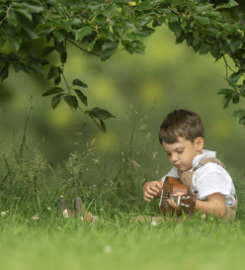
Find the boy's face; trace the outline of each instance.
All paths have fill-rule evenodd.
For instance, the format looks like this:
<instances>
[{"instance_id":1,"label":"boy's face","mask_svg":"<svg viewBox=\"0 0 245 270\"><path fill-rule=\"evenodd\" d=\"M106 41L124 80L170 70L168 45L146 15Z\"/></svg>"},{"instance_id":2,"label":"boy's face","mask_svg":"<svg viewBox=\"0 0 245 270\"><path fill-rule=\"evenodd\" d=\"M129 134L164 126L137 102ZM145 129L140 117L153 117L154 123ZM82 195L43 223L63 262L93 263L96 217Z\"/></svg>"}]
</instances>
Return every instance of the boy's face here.
<instances>
[{"instance_id":1,"label":"boy's face","mask_svg":"<svg viewBox=\"0 0 245 270\"><path fill-rule=\"evenodd\" d=\"M178 137L178 142L172 144L168 144L164 142L162 142L163 150L167 153L169 160L173 166L177 167L180 171L185 171L192 168L192 162L195 156L196 156L202 153L202 151L204 144L204 139L200 137L196 138L194 142L193 143L189 140L183 137Z\"/></svg>"}]
</instances>

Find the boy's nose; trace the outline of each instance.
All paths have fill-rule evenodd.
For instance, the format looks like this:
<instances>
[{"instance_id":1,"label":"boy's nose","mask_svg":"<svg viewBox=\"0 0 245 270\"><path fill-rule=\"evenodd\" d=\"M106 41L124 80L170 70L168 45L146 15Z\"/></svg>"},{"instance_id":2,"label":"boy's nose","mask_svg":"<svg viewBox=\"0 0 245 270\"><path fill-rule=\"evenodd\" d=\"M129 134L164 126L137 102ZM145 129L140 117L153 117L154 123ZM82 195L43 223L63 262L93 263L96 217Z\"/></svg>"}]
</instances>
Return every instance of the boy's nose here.
<instances>
[{"instance_id":1,"label":"boy's nose","mask_svg":"<svg viewBox=\"0 0 245 270\"><path fill-rule=\"evenodd\" d=\"M177 161L178 160L178 156L176 154L172 154L172 161Z\"/></svg>"}]
</instances>

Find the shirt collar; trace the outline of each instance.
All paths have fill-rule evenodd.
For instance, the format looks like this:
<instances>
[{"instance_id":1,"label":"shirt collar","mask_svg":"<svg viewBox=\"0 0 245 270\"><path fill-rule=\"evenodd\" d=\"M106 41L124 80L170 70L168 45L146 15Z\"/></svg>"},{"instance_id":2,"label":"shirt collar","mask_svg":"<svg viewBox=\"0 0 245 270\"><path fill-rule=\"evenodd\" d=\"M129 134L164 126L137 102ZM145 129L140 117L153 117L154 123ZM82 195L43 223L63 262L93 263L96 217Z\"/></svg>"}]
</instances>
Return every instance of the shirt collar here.
<instances>
[{"instance_id":1,"label":"shirt collar","mask_svg":"<svg viewBox=\"0 0 245 270\"><path fill-rule=\"evenodd\" d=\"M212 157L216 157L216 152L214 151L207 150L203 149L202 152L202 154L200 154L195 157L194 158L192 162L192 167L191 171L193 171L194 168L199 165L200 161L206 158Z\"/></svg>"}]
</instances>

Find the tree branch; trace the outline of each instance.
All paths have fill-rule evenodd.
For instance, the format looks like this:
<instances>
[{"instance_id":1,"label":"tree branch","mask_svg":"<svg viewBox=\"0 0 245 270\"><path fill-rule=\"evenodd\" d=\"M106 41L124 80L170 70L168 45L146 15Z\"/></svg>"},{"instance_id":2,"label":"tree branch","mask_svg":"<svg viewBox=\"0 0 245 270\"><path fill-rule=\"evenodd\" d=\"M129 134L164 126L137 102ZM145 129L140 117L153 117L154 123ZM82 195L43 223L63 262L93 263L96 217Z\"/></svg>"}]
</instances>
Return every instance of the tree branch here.
<instances>
[{"instance_id":1,"label":"tree branch","mask_svg":"<svg viewBox=\"0 0 245 270\"><path fill-rule=\"evenodd\" d=\"M175 10L170 7L167 8L174 13L179 16L181 14L179 12Z\"/></svg>"},{"instance_id":2,"label":"tree branch","mask_svg":"<svg viewBox=\"0 0 245 270\"><path fill-rule=\"evenodd\" d=\"M8 14L9 11L14 2L13 0L9 7L6 6L7 10L6 11L6 15L0 23L1 25L6 18L7 18Z\"/></svg>"},{"instance_id":3,"label":"tree branch","mask_svg":"<svg viewBox=\"0 0 245 270\"><path fill-rule=\"evenodd\" d=\"M71 43L77 47L81 50L87 53L100 57L101 56L92 52L90 52L84 49L78 45L74 42L67 38L65 39L67 40Z\"/></svg>"},{"instance_id":4,"label":"tree branch","mask_svg":"<svg viewBox=\"0 0 245 270\"><path fill-rule=\"evenodd\" d=\"M223 57L226 67L226 78L228 78L228 68L233 72L235 72L228 64L224 54L223 53Z\"/></svg>"},{"instance_id":5,"label":"tree branch","mask_svg":"<svg viewBox=\"0 0 245 270\"><path fill-rule=\"evenodd\" d=\"M226 77L228 80L228 66L225 56L223 54L223 58L226 66Z\"/></svg>"}]
</instances>

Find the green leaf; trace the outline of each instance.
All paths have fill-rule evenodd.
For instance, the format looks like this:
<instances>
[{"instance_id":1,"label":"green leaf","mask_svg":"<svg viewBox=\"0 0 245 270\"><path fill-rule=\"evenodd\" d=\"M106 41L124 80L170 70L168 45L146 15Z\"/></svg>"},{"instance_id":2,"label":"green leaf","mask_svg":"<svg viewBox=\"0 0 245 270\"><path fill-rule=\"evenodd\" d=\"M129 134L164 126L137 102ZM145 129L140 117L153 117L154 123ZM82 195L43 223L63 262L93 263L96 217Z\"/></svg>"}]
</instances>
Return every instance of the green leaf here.
<instances>
[{"instance_id":1,"label":"green leaf","mask_svg":"<svg viewBox=\"0 0 245 270\"><path fill-rule=\"evenodd\" d=\"M85 27L80 29L76 32L76 34L75 39L80 41L81 42L85 36L90 35L93 31L93 29L89 27Z\"/></svg>"},{"instance_id":2,"label":"green leaf","mask_svg":"<svg viewBox=\"0 0 245 270\"><path fill-rule=\"evenodd\" d=\"M76 97L71 95L66 95L64 98L65 101L73 112L75 112L78 106L78 102Z\"/></svg>"},{"instance_id":3,"label":"green leaf","mask_svg":"<svg viewBox=\"0 0 245 270\"><path fill-rule=\"evenodd\" d=\"M19 61L15 61L14 63L13 61L13 67L16 73L18 73L21 69L22 71L22 65L23 63Z\"/></svg>"},{"instance_id":4,"label":"green leaf","mask_svg":"<svg viewBox=\"0 0 245 270\"><path fill-rule=\"evenodd\" d=\"M54 72L53 76L55 80L56 79L61 76L59 75L62 74L62 70L58 67L53 66L54 69L53 74Z\"/></svg>"},{"instance_id":5,"label":"green leaf","mask_svg":"<svg viewBox=\"0 0 245 270\"><path fill-rule=\"evenodd\" d=\"M93 49L95 45L96 41L96 39L94 40L88 44L87 48L88 52L91 52Z\"/></svg>"},{"instance_id":6,"label":"green leaf","mask_svg":"<svg viewBox=\"0 0 245 270\"><path fill-rule=\"evenodd\" d=\"M104 61L110 58L112 54L114 54L116 51L116 49L107 49L103 51L102 51L101 55L100 58L101 56L101 61Z\"/></svg>"},{"instance_id":7,"label":"green leaf","mask_svg":"<svg viewBox=\"0 0 245 270\"><path fill-rule=\"evenodd\" d=\"M75 79L72 84L75 85L80 86L86 88L88 87L87 84L84 83L78 79Z\"/></svg>"},{"instance_id":8,"label":"green leaf","mask_svg":"<svg viewBox=\"0 0 245 270\"><path fill-rule=\"evenodd\" d=\"M210 21L208 17L203 16L199 14L197 14L193 16L196 20L198 20L201 24L206 25L206 24L210 24Z\"/></svg>"},{"instance_id":9,"label":"green leaf","mask_svg":"<svg viewBox=\"0 0 245 270\"><path fill-rule=\"evenodd\" d=\"M53 35L59 43L63 42L66 36L66 32L64 30L58 29L60 30L55 30L53 33Z\"/></svg>"},{"instance_id":10,"label":"green leaf","mask_svg":"<svg viewBox=\"0 0 245 270\"><path fill-rule=\"evenodd\" d=\"M17 61L15 60L19 61L23 60L23 58L19 56L12 52L8 54L10 60Z\"/></svg>"},{"instance_id":11,"label":"green leaf","mask_svg":"<svg viewBox=\"0 0 245 270\"><path fill-rule=\"evenodd\" d=\"M14 10L28 19L28 20L32 21L32 15L30 10L26 9L16 9Z\"/></svg>"},{"instance_id":12,"label":"green leaf","mask_svg":"<svg viewBox=\"0 0 245 270\"><path fill-rule=\"evenodd\" d=\"M64 95L65 94L60 93L58 94L54 97L52 97L51 105L53 109L57 109L56 108L59 104L61 100Z\"/></svg>"},{"instance_id":13,"label":"green leaf","mask_svg":"<svg viewBox=\"0 0 245 270\"><path fill-rule=\"evenodd\" d=\"M159 5L160 5L166 2L166 0L154 0L154 6Z\"/></svg>"},{"instance_id":14,"label":"green leaf","mask_svg":"<svg viewBox=\"0 0 245 270\"><path fill-rule=\"evenodd\" d=\"M59 12L63 17L68 18L67 15L66 11L62 4L60 3L58 3L57 8Z\"/></svg>"},{"instance_id":15,"label":"green leaf","mask_svg":"<svg viewBox=\"0 0 245 270\"><path fill-rule=\"evenodd\" d=\"M239 101L239 96L240 96L238 92L233 92L232 95L232 100L233 104L237 104Z\"/></svg>"},{"instance_id":16,"label":"green leaf","mask_svg":"<svg viewBox=\"0 0 245 270\"><path fill-rule=\"evenodd\" d=\"M222 105L223 109L226 109L227 108L229 103L232 98L232 95L228 95L224 96L224 97L222 101Z\"/></svg>"},{"instance_id":17,"label":"green leaf","mask_svg":"<svg viewBox=\"0 0 245 270\"><path fill-rule=\"evenodd\" d=\"M121 27L115 26L113 26L113 31L116 36L120 38L122 38L124 35L126 31L126 29Z\"/></svg>"},{"instance_id":18,"label":"green leaf","mask_svg":"<svg viewBox=\"0 0 245 270\"><path fill-rule=\"evenodd\" d=\"M46 96L51 95L57 93L63 92L64 90L63 89L58 87L53 87L55 88L52 88L46 91L42 94L42 96Z\"/></svg>"},{"instance_id":19,"label":"green leaf","mask_svg":"<svg viewBox=\"0 0 245 270\"><path fill-rule=\"evenodd\" d=\"M194 38L193 42L193 46L195 46L199 45L202 41L202 37L198 37Z\"/></svg>"},{"instance_id":20,"label":"green leaf","mask_svg":"<svg viewBox=\"0 0 245 270\"><path fill-rule=\"evenodd\" d=\"M41 25L37 25L37 27L35 27L34 31L36 32L40 35L47 35L51 33L52 31L53 33L54 27L53 29L52 25L46 24L39 24Z\"/></svg>"},{"instance_id":21,"label":"green leaf","mask_svg":"<svg viewBox=\"0 0 245 270\"><path fill-rule=\"evenodd\" d=\"M62 52L64 53L60 53L60 59L61 63L66 63L67 57L67 52Z\"/></svg>"},{"instance_id":22,"label":"green leaf","mask_svg":"<svg viewBox=\"0 0 245 270\"><path fill-rule=\"evenodd\" d=\"M80 26L84 23L79 19L74 17L68 20L70 21L67 21L67 25L68 24L75 26Z\"/></svg>"},{"instance_id":23,"label":"green leaf","mask_svg":"<svg viewBox=\"0 0 245 270\"><path fill-rule=\"evenodd\" d=\"M245 59L239 59L240 66L243 71L245 71Z\"/></svg>"},{"instance_id":24,"label":"green leaf","mask_svg":"<svg viewBox=\"0 0 245 270\"><path fill-rule=\"evenodd\" d=\"M61 21L56 21L55 25L56 25L60 28L68 33L70 33L72 30L72 26L66 22L65 23Z\"/></svg>"},{"instance_id":25,"label":"green leaf","mask_svg":"<svg viewBox=\"0 0 245 270\"><path fill-rule=\"evenodd\" d=\"M227 5L229 4L223 3L220 4L215 7L216 10L221 9L228 9L231 7Z\"/></svg>"},{"instance_id":26,"label":"green leaf","mask_svg":"<svg viewBox=\"0 0 245 270\"><path fill-rule=\"evenodd\" d=\"M23 5L29 10L33 13L39 13L47 10L46 9L43 5L42 5L36 2L32 2L28 1L29 2L22 2L22 6Z\"/></svg>"},{"instance_id":27,"label":"green leaf","mask_svg":"<svg viewBox=\"0 0 245 270\"><path fill-rule=\"evenodd\" d=\"M109 28L110 27L105 27L107 28L103 28L99 29L99 33L101 36L102 37L109 40L113 41L115 40L112 33L111 32Z\"/></svg>"},{"instance_id":28,"label":"green leaf","mask_svg":"<svg viewBox=\"0 0 245 270\"><path fill-rule=\"evenodd\" d=\"M236 84L233 78L230 78L226 79L226 80L231 87L235 90L237 89Z\"/></svg>"},{"instance_id":29,"label":"green leaf","mask_svg":"<svg viewBox=\"0 0 245 270\"><path fill-rule=\"evenodd\" d=\"M8 77L8 73L10 64L6 64L2 69L0 73L0 80L3 81Z\"/></svg>"},{"instance_id":30,"label":"green leaf","mask_svg":"<svg viewBox=\"0 0 245 270\"><path fill-rule=\"evenodd\" d=\"M198 6L197 5L196 12L199 13L212 9L214 4L209 4L211 3L208 4L204 3L206 4L202 4Z\"/></svg>"},{"instance_id":31,"label":"green leaf","mask_svg":"<svg viewBox=\"0 0 245 270\"><path fill-rule=\"evenodd\" d=\"M134 52L134 48L130 41L126 40L123 40L121 41L123 45L124 46L126 51L127 51L131 54L135 53Z\"/></svg>"},{"instance_id":32,"label":"green leaf","mask_svg":"<svg viewBox=\"0 0 245 270\"><path fill-rule=\"evenodd\" d=\"M60 53L63 53L65 51L63 42L58 42L55 38L54 41L54 46L56 51Z\"/></svg>"},{"instance_id":33,"label":"green leaf","mask_svg":"<svg viewBox=\"0 0 245 270\"><path fill-rule=\"evenodd\" d=\"M210 36L217 38L219 38L222 32L220 31L221 30L213 26L208 26L203 30L205 31L203 31L205 35Z\"/></svg>"},{"instance_id":34,"label":"green leaf","mask_svg":"<svg viewBox=\"0 0 245 270\"><path fill-rule=\"evenodd\" d=\"M231 50L234 54L242 45L243 41L241 37L239 36L237 36L233 38L232 39L230 43Z\"/></svg>"},{"instance_id":35,"label":"green leaf","mask_svg":"<svg viewBox=\"0 0 245 270\"><path fill-rule=\"evenodd\" d=\"M28 36L32 39L38 39L39 37L36 33L29 28L27 27L22 27L22 28Z\"/></svg>"},{"instance_id":36,"label":"green leaf","mask_svg":"<svg viewBox=\"0 0 245 270\"><path fill-rule=\"evenodd\" d=\"M241 96L245 98L245 90L244 89L240 89L240 92Z\"/></svg>"},{"instance_id":37,"label":"green leaf","mask_svg":"<svg viewBox=\"0 0 245 270\"><path fill-rule=\"evenodd\" d=\"M203 43L202 43L199 49L199 53L200 55L205 54L210 50L211 46L209 44Z\"/></svg>"},{"instance_id":38,"label":"green leaf","mask_svg":"<svg viewBox=\"0 0 245 270\"><path fill-rule=\"evenodd\" d=\"M218 94L225 95L231 95L234 91L231 89L220 89L217 94L220 95Z\"/></svg>"},{"instance_id":39,"label":"green leaf","mask_svg":"<svg viewBox=\"0 0 245 270\"><path fill-rule=\"evenodd\" d=\"M0 50L5 44L6 40L3 36L1 39L0 37Z\"/></svg>"},{"instance_id":40,"label":"green leaf","mask_svg":"<svg viewBox=\"0 0 245 270\"><path fill-rule=\"evenodd\" d=\"M136 36L144 37L148 37L155 32L155 30L146 26L143 26L141 30L137 30L134 32L138 35Z\"/></svg>"},{"instance_id":41,"label":"green leaf","mask_svg":"<svg viewBox=\"0 0 245 270\"><path fill-rule=\"evenodd\" d=\"M239 124L241 125L245 125L245 117L243 117L239 119Z\"/></svg>"},{"instance_id":42,"label":"green leaf","mask_svg":"<svg viewBox=\"0 0 245 270\"><path fill-rule=\"evenodd\" d=\"M228 3L229 6L232 7L240 5L235 1L233 0L230 0Z\"/></svg>"},{"instance_id":43,"label":"green leaf","mask_svg":"<svg viewBox=\"0 0 245 270\"><path fill-rule=\"evenodd\" d=\"M8 38L10 45L15 49L13 50L18 51L20 47L20 45L22 41L20 37L18 36L8 36Z\"/></svg>"},{"instance_id":44,"label":"green leaf","mask_svg":"<svg viewBox=\"0 0 245 270\"><path fill-rule=\"evenodd\" d=\"M55 50L55 47L51 46L44 48L44 50L42 52L42 57L45 57L46 56Z\"/></svg>"},{"instance_id":45,"label":"green leaf","mask_svg":"<svg viewBox=\"0 0 245 270\"><path fill-rule=\"evenodd\" d=\"M177 38L180 37L183 31L183 30L180 24L176 22L173 22L168 24L170 30L174 32L174 33Z\"/></svg>"},{"instance_id":46,"label":"green leaf","mask_svg":"<svg viewBox=\"0 0 245 270\"><path fill-rule=\"evenodd\" d=\"M55 0L46 0L43 2L48 3L52 5L57 6L58 6L59 3Z\"/></svg>"},{"instance_id":47,"label":"green leaf","mask_svg":"<svg viewBox=\"0 0 245 270\"><path fill-rule=\"evenodd\" d=\"M10 9L7 15L8 15L6 19L7 19L7 22L11 25L16 26L18 25L18 21L16 17L16 15L14 9Z\"/></svg>"},{"instance_id":48,"label":"green leaf","mask_svg":"<svg viewBox=\"0 0 245 270\"><path fill-rule=\"evenodd\" d=\"M216 57L216 59L220 57L220 50L218 46L217 45L213 45L210 50L210 52L215 59Z\"/></svg>"},{"instance_id":49,"label":"green leaf","mask_svg":"<svg viewBox=\"0 0 245 270\"><path fill-rule=\"evenodd\" d=\"M14 68L17 73L20 67L22 71L28 73L29 75L30 71L28 67L28 66L21 62L14 62L13 65Z\"/></svg>"},{"instance_id":50,"label":"green leaf","mask_svg":"<svg viewBox=\"0 0 245 270\"><path fill-rule=\"evenodd\" d=\"M145 53L144 49L146 48L146 45L141 42L142 41L135 40L130 43L132 44L134 48L134 52L140 54L144 55Z\"/></svg>"},{"instance_id":51,"label":"green leaf","mask_svg":"<svg viewBox=\"0 0 245 270\"><path fill-rule=\"evenodd\" d=\"M240 118L245 117L245 110L241 109L236 109L233 113L231 117L234 118Z\"/></svg>"},{"instance_id":52,"label":"green leaf","mask_svg":"<svg viewBox=\"0 0 245 270\"><path fill-rule=\"evenodd\" d=\"M175 14L173 13L169 13L166 17L169 21L174 22L178 22L179 21L179 17Z\"/></svg>"},{"instance_id":53,"label":"green leaf","mask_svg":"<svg viewBox=\"0 0 245 270\"><path fill-rule=\"evenodd\" d=\"M235 83L239 80L244 73L245 71L239 71L234 73L230 76L230 77Z\"/></svg>"},{"instance_id":54,"label":"green leaf","mask_svg":"<svg viewBox=\"0 0 245 270\"><path fill-rule=\"evenodd\" d=\"M87 97L80 91L81 90L75 89L75 91L80 100L82 101L85 106L89 105L88 104L87 101Z\"/></svg>"},{"instance_id":55,"label":"green leaf","mask_svg":"<svg viewBox=\"0 0 245 270\"><path fill-rule=\"evenodd\" d=\"M117 7L117 5L115 4L110 4L105 8L104 13L104 14L107 18L109 17L113 17L111 16L115 15Z\"/></svg>"},{"instance_id":56,"label":"green leaf","mask_svg":"<svg viewBox=\"0 0 245 270\"><path fill-rule=\"evenodd\" d=\"M58 78L53 77L55 78L54 81L54 85L58 85L59 84L61 80L61 76L56 77Z\"/></svg>"},{"instance_id":57,"label":"green leaf","mask_svg":"<svg viewBox=\"0 0 245 270\"><path fill-rule=\"evenodd\" d=\"M54 73L56 68L57 67L51 66L48 74L47 77L48 80L54 77Z\"/></svg>"},{"instance_id":58,"label":"green leaf","mask_svg":"<svg viewBox=\"0 0 245 270\"><path fill-rule=\"evenodd\" d=\"M113 49L117 49L119 42L117 41L106 41L108 42L104 42L104 44L102 46L102 50Z\"/></svg>"},{"instance_id":59,"label":"green leaf","mask_svg":"<svg viewBox=\"0 0 245 270\"><path fill-rule=\"evenodd\" d=\"M41 63L36 60L30 60L32 61L28 61L28 66L33 70L39 74L43 74L45 73L42 67Z\"/></svg>"},{"instance_id":60,"label":"green leaf","mask_svg":"<svg viewBox=\"0 0 245 270\"><path fill-rule=\"evenodd\" d=\"M115 116L114 116L110 113L107 111L103 109L101 109L97 107L96 107L91 110L84 112L87 114L91 117L94 117L105 120L106 119L111 118L115 118Z\"/></svg>"},{"instance_id":61,"label":"green leaf","mask_svg":"<svg viewBox=\"0 0 245 270\"><path fill-rule=\"evenodd\" d=\"M101 119L94 117L92 117L92 118L95 123L103 133L107 133L105 124Z\"/></svg>"},{"instance_id":62,"label":"green leaf","mask_svg":"<svg viewBox=\"0 0 245 270\"><path fill-rule=\"evenodd\" d=\"M133 32L132 32L128 34L127 33L127 37L130 39L136 39L137 38L137 34Z\"/></svg>"},{"instance_id":63,"label":"green leaf","mask_svg":"<svg viewBox=\"0 0 245 270\"><path fill-rule=\"evenodd\" d=\"M150 3L145 1L146 2L141 2L141 3L135 6L134 7L135 10L149 10L153 8L154 7L154 3Z\"/></svg>"}]
</instances>

